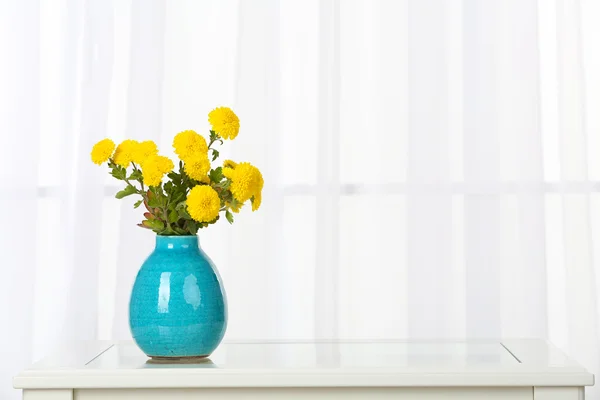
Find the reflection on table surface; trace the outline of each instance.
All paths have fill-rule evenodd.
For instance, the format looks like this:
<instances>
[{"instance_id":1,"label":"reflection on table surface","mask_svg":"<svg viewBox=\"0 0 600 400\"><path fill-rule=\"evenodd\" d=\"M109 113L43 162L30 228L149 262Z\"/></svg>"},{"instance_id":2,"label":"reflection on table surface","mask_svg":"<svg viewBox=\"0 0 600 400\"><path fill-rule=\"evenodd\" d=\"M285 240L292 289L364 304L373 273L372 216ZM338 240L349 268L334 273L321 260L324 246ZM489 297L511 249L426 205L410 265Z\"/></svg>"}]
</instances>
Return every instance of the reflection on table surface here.
<instances>
[{"instance_id":1,"label":"reflection on table surface","mask_svg":"<svg viewBox=\"0 0 600 400\"><path fill-rule=\"evenodd\" d=\"M333 342L310 343L232 343L222 344L209 358L197 363L154 363L132 343L122 343L116 344L86 365L85 369L144 368L191 368L262 369L367 368L411 368L456 367L461 368L472 367L499 367L515 365L520 362L498 342L477 343L465 342Z\"/></svg>"}]
</instances>

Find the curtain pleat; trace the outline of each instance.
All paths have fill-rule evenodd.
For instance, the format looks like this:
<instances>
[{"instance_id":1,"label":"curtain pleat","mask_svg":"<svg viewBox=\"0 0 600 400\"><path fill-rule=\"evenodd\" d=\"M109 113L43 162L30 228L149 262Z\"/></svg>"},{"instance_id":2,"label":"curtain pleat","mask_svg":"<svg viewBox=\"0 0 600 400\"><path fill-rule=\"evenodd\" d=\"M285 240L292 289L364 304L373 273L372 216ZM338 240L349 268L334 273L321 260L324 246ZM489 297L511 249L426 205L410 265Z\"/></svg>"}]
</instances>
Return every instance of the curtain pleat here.
<instances>
[{"instance_id":1,"label":"curtain pleat","mask_svg":"<svg viewBox=\"0 0 600 400\"><path fill-rule=\"evenodd\" d=\"M444 49L447 15L444 11L445 2L439 0L417 1L409 0L408 5L408 119L408 183L444 186L450 183L449 142L449 102L447 64L447 53ZM452 287L447 284L451 278L452 268L439 268L452 258L452 197L450 193L409 193L407 195L407 262L408 305L409 317L407 322L409 337L456 336L460 329L456 329L461 322L455 319L452 312Z\"/></svg>"},{"instance_id":2,"label":"curtain pleat","mask_svg":"<svg viewBox=\"0 0 600 400\"><path fill-rule=\"evenodd\" d=\"M597 285L593 251L591 217L590 194L562 194L562 213L564 233L564 257L566 302L568 346L569 351L580 356L580 361L585 365L595 370L600 366L599 352L598 309ZM588 131L586 114L594 112L586 107L584 64L580 2L572 0L559 0L556 4L557 43L558 111L558 132L560 147L560 176L562 181L588 181ZM600 392L594 389L594 394Z\"/></svg>"},{"instance_id":3,"label":"curtain pleat","mask_svg":"<svg viewBox=\"0 0 600 400\"><path fill-rule=\"evenodd\" d=\"M91 340L96 338L98 317L88 310L97 310L99 295L97 281L101 239L100 231L96 229L86 229L83 235L82 228L83 221L90 226L101 226L102 220L101 208L104 195L104 189L94 181L101 178L93 164L81 162L89 152L98 137L106 132L109 103L109 90L112 77L113 52L112 17L112 2L99 3L86 1L83 5L83 38L79 61L80 65L79 76L81 84L78 88L78 114L75 124L73 153L71 157L70 181L66 186L68 197L64 199L68 213L65 219L66 225L60 234L66 239L65 248L69 250L64 260L69 274L68 283L67 305L61 339L67 341L77 339Z\"/></svg>"},{"instance_id":4,"label":"curtain pleat","mask_svg":"<svg viewBox=\"0 0 600 400\"><path fill-rule=\"evenodd\" d=\"M16 394L10 387L11 375L17 369L26 367L33 356L34 333L32 327L35 322L35 292L38 285L36 278L36 225L38 216L37 189L40 125L40 1L11 2L0 11L0 51L5 61L0 64L0 135L2 142L0 146L0 180L2 184L0 206L5 216L13 216L2 220L5 228L1 229L0 238L2 254L2 289L0 293L0 302L6 306L0 316L0 326L4 327L0 349L4 361L0 365L0 397L7 398ZM22 41L12 41L13 37L21 37Z\"/></svg>"},{"instance_id":5,"label":"curtain pleat","mask_svg":"<svg viewBox=\"0 0 600 400\"><path fill-rule=\"evenodd\" d=\"M127 94L127 102L126 137L138 140L152 140L160 144L162 128L163 97L165 20L166 6L164 2L159 0L153 2L134 0L131 4L131 22L128 89ZM153 249L154 241L151 235L140 235L137 225L142 219L141 215L143 207L133 211L134 197L128 197L121 201L116 264L116 283L113 324L113 337L121 339L129 339L128 315L129 293L140 265L148 255L136 249L144 248Z\"/></svg>"},{"instance_id":6,"label":"curtain pleat","mask_svg":"<svg viewBox=\"0 0 600 400\"><path fill-rule=\"evenodd\" d=\"M496 68L500 61L498 51L499 40L498 33L500 22L496 19L498 2L484 2L473 0L465 0L463 4L463 122L464 126L463 137L464 176L466 184L499 183L499 161L498 102L500 89L496 77ZM500 224L501 220L500 207L501 198L497 195L477 194L465 194L464 207L464 241L466 284L466 335L478 337L495 337L501 334L500 305Z\"/></svg>"},{"instance_id":7,"label":"curtain pleat","mask_svg":"<svg viewBox=\"0 0 600 400\"><path fill-rule=\"evenodd\" d=\"M314 282L314 319L314 335L318 338L333 338L339 336L339 283L340 267L339 220L338 205L340 201L339 139L340 135L340 9L341 5L339 0L329 0L320 3L319 11L318 86L318 136L317 147L316 218L317 222Z\"/></svg>"}]
</instances>

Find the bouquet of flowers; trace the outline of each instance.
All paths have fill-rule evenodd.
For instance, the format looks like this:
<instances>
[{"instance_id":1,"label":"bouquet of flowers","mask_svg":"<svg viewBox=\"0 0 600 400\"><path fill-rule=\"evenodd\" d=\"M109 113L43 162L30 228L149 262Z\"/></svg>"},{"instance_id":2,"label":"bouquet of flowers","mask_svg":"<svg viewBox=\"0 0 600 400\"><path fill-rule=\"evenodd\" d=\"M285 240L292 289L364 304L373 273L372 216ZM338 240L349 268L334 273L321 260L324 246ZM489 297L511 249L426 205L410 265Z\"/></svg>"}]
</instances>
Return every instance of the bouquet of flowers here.
<instances>
[{"instance_id":1,"label":"bouquet of flowers","mask_svg":"<svg viewBox=\"0 0 600 400\"><path fill-rule=\"evenodd\" d=\"M230 224L234 221L233 213L238 213L244 204L250 201L253 212L260 207L264 182L262 175L258 168L247 162L224 161L222 166L211 166L219 157L219 152L214 146L224 144L223 140L233 140L238 134L240 125L238 116L228 107L219 107L209 113L208 120L212 127L208 141L201 135L191 130L180 132L174 137L173 144L174 150L179 159L177 170L171 159L158 154L157 145L152 141L125 140L115 147L115 143L110 139L104 139L95 144L91 152L91 160L98 165L107 163L111 175L127 185L115 195L119 199L132 195L142 196L134 205L136 209L143 203L147 211L144 214L144 219L139 226L153 231L159 235L195 235L199 229L204 228L218 221L223 211Z\"/></svg>"}]
</instances>

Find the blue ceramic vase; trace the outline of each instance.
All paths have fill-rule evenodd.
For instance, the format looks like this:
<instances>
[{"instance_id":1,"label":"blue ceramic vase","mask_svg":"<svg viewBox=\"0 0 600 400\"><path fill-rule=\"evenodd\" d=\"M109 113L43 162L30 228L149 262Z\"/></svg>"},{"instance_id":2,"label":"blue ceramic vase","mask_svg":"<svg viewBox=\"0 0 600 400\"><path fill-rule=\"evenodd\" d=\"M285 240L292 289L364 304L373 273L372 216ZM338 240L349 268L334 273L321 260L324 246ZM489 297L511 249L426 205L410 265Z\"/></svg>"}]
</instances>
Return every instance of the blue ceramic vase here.
<instances>
[{"instance_id":1,"label":"blue ceramic vase","mask_svg":"<svg viewBox=\"0 0 600 400\"><path fill-rule=\"evenodd\" d=\"M200 248L197 236L156 236L156 247L143 264L137 275L131 294L129 309L129 318L131 333L136 343L145 354L155 359L172 358L206 357L211 354L219 344L223 337L227 326L227 309L226 298L220 277L212 261Z\"/></svg>"}]
</instances>

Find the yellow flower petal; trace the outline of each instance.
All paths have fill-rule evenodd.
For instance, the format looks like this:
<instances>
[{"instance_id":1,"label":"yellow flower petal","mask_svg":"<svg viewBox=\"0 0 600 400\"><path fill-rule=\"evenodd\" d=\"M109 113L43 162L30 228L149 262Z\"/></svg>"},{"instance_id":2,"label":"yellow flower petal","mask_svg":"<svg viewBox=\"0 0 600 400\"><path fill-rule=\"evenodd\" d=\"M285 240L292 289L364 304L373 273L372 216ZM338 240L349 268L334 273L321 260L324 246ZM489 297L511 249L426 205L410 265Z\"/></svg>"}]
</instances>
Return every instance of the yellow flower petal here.
<instances>
[{"instance_id":1,"label":"yellow flower petal","mask_svg":"<svg viewBox=\"0 0 600 400\"><path fill-rule=\"evenodd\" d=\"M93 163L100 165L105 162L109 160L115 148L115 143L110 139L106 138L96 143L93 147L91 153L91 158Z\"/></svg>"},{"instance_id":2,"label":"yellow flower petal","mask_svg":"<svg viewBox=\"0 0 600 400\"><path fill-rule=\"evenodd\" d=\"M186 161L187 158L194 156L198 156L208 153L208 146L205 138L194 131L190 130L186 130L177 134L173 141L174 150L181 160Z\"/></svg>"},{"instance_id":3,"label":"yellow flower petal","mask_svg":"<svg viewBox=\"0 0 600 400\"><path fill-rule=\"evenodd\" d=\"M219 214L220 206L220 199L218 193L211 187L207 185L198 185L191 189L187 197L186 203L188 212L193 219L198 222L210 222L215 220Z\"/></svg>"},{"instance_id":4,"label":"yellow flower petal","mask_svg":"<svg viewBox=\"0 0 600 400\"><path fill-rule=\"evenodd\" d=\"M223 175L231 180L231 184L229 188L235 198L238 202L243 203L250 199L253 196L260 194L264 185L264 181L260 170L248 162L238 163L235 169L227 168L223 168Z\"/></svg>"},{"instance_id":5,"label":"yellow flower petal","mask_svg":"<svg viewBox=\"0 0 600 400\"><path fill-rule=\"evenodd\" d=\"M159 186L165 174L169 172L174 168L174 164L169 158L162 156L155 155L147 158L142 165L142 173L143 181L146 185L151 186Z\"/></svg>"},{"instance_id":6,"label":"yellow flower petal","mask_svg":"<svg viewBox=\"0 0 600 400\"><path fill-rule=\"evenodd\" d=\"M133 160L134 154L139 144L140 143L135 140L126 139L117 146L113 156L113 161L117 164L126 168L128 167Z\"/></svg>"},{"instance_id":7,"label":"yellow flower petal","mask_svg":"<svg viewBox=\"0 0 600 400\"><path fill-rule=\"evenodd\" d=\"M139 143L133 147L132 152L132 161L137 164L141 165L146 159L150 157L158 154L158 149L156 144L152 141L148 140L149 141L144 141Z\"/></svg>"},{"instance_id":8,"label":"yellow flower petal","mask_svg":"<svg viewBox=\"0 0 600 400\"><path fill-rule=\"evenodd\" d=\"M237 163L231 160L225 160L223 163L223 167L226 168L235 168L237 164Z\"/></svg>"},{"instance_id":9,"label":"yellow flower petal","mask_svg":"<svg viewBox=\"0 0 600 400\"><path fill-rule=\"evenodd\" d=\"M262 194L263 193L259 192L253 196L251 200L252 204L252 211L254 211L258 210L262 202Z\"/></svg>"},{"instance_id":10,"label":"yellow flower petal","mask_svg":"<svg viewBox=\"0 0 600 400\"><path fill-rule=\"evenodd\" d=\"M191 156L185 161L184 168L186 174L191 178L198 181L202 181L207 179L207 175L210 170L211 166L207 156L204 152L203 155L199 155Z\"/></svg>"},{"instance_id":11,"label":"yellow flower petal","mask_svg":"<svg viewBox=\"0 0 600 400\"><path fill-rule=\"evenodd\" d=\"M237 116L229 107L218 107L209 113L208 118L213 130L220 136L225 139L234 139L238 135L240 126L239 118Z\"/></svg>"}]
</instances>

